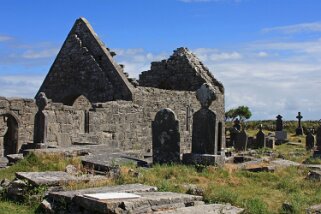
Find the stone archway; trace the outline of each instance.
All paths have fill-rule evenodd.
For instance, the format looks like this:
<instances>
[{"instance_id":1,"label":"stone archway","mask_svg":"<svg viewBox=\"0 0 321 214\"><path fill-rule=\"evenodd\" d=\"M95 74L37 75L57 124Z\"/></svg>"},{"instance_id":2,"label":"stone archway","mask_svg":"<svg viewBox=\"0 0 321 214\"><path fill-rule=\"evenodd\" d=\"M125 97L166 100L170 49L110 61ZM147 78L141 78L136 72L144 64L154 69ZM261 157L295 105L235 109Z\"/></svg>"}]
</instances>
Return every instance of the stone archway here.
<instances>
[{"instance_id":1,"label":"stone archway","mask_svg":"<svg viewBox=\"0 0 321 214\"><path fill-rule=\"evenodd\" d=\"M0 115L0 121L1 119L0 126L0 153L0 157L5 156L9 154L16 154L18 151L18 135L19 125L17 119L12 115L9 113L4 114Z\"/></svg>"}]
</instances>

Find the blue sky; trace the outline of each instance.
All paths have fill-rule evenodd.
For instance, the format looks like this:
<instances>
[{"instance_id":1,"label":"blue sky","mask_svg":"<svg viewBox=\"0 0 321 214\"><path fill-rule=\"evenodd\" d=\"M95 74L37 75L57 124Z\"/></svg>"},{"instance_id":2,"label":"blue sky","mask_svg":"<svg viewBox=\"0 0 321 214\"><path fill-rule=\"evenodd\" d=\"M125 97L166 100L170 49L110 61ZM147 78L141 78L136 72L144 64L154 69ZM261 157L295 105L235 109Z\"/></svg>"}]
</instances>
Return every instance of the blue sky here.
<instances>
[{"instance_id":1,"label":"blue sky","mask_svg":"<svg viewBox=\"0 0 321 214\"><path fill-rule=\"evenodd\" d=\"M286 119L295 119L297 112L301 111L304 119L321 119L321 0L94 0L90 1L58 0L53 1L35 0L26 1L16 0L2 0L0 7L0 96L15 97L33 97L42 82L75 20L81 16L87 18L96 32L109 48L116 51L118 63L125 64L125 71L135 78L140 72L148 69L151 61L167 58L177 47L186 46L201 58L217 79L224 83L226 91L226 109L242 105L248 105L253 113L253 119L274 119L279 113Z\"/></svg>"}]
</instances>

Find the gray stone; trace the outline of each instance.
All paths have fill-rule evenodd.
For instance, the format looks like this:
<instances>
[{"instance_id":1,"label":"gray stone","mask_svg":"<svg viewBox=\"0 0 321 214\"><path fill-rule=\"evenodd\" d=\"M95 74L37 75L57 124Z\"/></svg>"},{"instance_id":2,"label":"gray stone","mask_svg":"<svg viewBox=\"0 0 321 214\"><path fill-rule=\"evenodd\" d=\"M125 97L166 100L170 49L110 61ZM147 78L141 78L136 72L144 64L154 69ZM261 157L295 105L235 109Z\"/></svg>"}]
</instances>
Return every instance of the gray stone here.
<instances>
[{"instance_id":1,"label":"gray stone","mask_svg":"<svg viewBox=\"0 0 321 214\"><path fill-rule=\"evenodd\" d=\"M72 175L78 175L79 174L79 170L73 165L70 164L65 167L65 172Z\"/></svg>"},{"instance_id":2,"label":"gray stone","mask_svg":"<svg viewBox=\"0 0 321 214\"><path fill-rule=\"evenodd\" d=\"M259 127L259 131L256 135L256 143L258 148L264 148L266 146L265 143L265 135L263 131L262 130L262 123Z\"/></svg>"},{"instance_id":3,"label":"gray stone","mask_svg":"<svg viewBox=\"0 0 321 214\"><path fill-rule=\"evenodd\" d=\"M320 181L321 181L321 170L311 170L308 175L307 177L309 180Z\"/></svg>"},{"instance_id":4,"label":"gray stone","mask_svg":"<svg viewBox=\"0 0 321 214\"><path fill-rule=\"evenodd\" d=\"M182 207L193 205L194 202L202 201L202 196L195 196L186 194L167 192L137 192L133 194L138 194L141 198L133 199L105 200L96 200L82 196L76 196L74 200L77 205L91 212L102 213L153 213L153 212L169 210Z\"/></svg>"},{"instance_id":5,"label":"gray stone","mask_svg":"<svg viewBox=\"0 0 321 214\"><path fill-rule=\"evenodd\" d=\"M158 214L240 214L244 212L244 209L233 206L229 204L207 204L205 205L193 206L180 208L172 210L156 212Z\"/></svg>"},{"instance_id":6,"label":"gray stone","mask_svg":"<svg viewBox=\"0 0 321 214\"><path fill-rule=\"evenodd\" d=\"M244 129L238 134L237 135L234 147L236 151L246 151L247 147L248 140L248 136L245 130Z\"/></svg>"},{"instance_id":7,"label":"gray stone","mask_svg":"<svg viewBox=\"0 0 321 214\"><path fill-rule=\"evenodd\" d=\"M225 157L222 155L201 154L188 153L184 153L183 156L183 163L187 164L200 165L208 166L209 165L214 165L223 166L225 162Z\"/></svg>"},{"instance_id":8,"label":"gray stone","mask_svg":"<svg viewBox=\"0 0 321 214\"><path fill-rule=\"evenodd\" d=\"M42 144L46 145L47 143L47 136L48 122L47 115L44 111L44 110L48 103L48 100L44 92L40 92L36 98L36 103L38 107L38 111L35 116L34 127L34 143L42 145Z\"/></svg>"},{"instance_id":9,"label":"gray stone","mask_svg":"<svg viewBox=\"0 0 321 214\"><path fill-rule=\"evenodd\" d=\"M270 162L271 164L276 166L277 167L284 167L297 166L301 166L301 164L293 161L282 159L276 159L278 160L274 160Z\"/></svg>"},{"instance_id":10,"label":"gray stone","mask_svg":"<svg viewBox=\"0 0 321 214\"><path fill-rule=\"evenodd\" d=\"M276 123L276 131L283 131L283 124L282 117L283 116L279 115L275 118L277 118Z\"/></svg>"},{"instance_id":11,"label":"gray stone","mask_svg":"<svg viewBox=\"0 0 321 214\"><path fill-rule=\"evenodd\" d=\"M298 116L296 117L298 120L298 127L296 129L296 135L303 135L303 130L301 122L301 120L303 117L301 114L301 112L298 112Z\"/></svg>"},{"instance_id":12,"label":"gray stone","mask_svg":"<svg viewBox=\"0 0 321 214\"><path fill-rule=\"evenodd\" d=\"M311 131L309 131L306 137L306 150L308 151L313 149L314 148L315 140L314 136Z\"/></svg>"},{"instance_id":13,"label":"gray stone","mask_svg":"<svg viewBox=\"0 0 321 214\"><path fill-rule=\"evenodd\" d=\"M309 214L321 214L321 204L316 204L318 205L309 206L311 207L307 208L306 213Z\"/></svg>"},{"instance_id":14,"label":"gray stone","mask_svg":"<svg viewBox=\"0 0 321 214\"><path fill-rule=\"evenodd\" d=\"M269 148L274 149L275 145L275 138L273 137L266 137L266 139L264 140L266 140L265 144L267 148Z\"/></svg>"},{"instance_id":15,"label":"gray stone","mask_svg":"<svg viewBox=\"0 0 321 214\"><path fill-rule=\"evenodd\" d=\"M201 105L201 109L193 114L193 120L192 144L192 153L199 154L216 154L217 150L216 145L217 147L216 136L217 132L216 121L216 114L208 108L212 102L212 101L216 99L215 90L211 85L207 84L203 84L199 90L198 88L196 95Z\"/></svg>"},{"instance_id":16,"label":"gray stone","mask_svg":"<svg viewBox=\"0 0 321 214\"><path fill-rule=\"evenodd\" d=\"M316 134L316 145L318 150L321 150L321 123L317 129Z\"/></svg>"},{"instance_id":17,"label":"gray stone","mask_svg":"<svg viewBox=\"0 0 321 214\"><path fill-rule=\"evenodd\" d=\"M165 163L180 162L180 142L179 123L174 112L170 109L166 108L161 110L156 114L155 119L152 123L153 149L153 163L161 163L161 164Z\"/></svg>"}]
</instances>

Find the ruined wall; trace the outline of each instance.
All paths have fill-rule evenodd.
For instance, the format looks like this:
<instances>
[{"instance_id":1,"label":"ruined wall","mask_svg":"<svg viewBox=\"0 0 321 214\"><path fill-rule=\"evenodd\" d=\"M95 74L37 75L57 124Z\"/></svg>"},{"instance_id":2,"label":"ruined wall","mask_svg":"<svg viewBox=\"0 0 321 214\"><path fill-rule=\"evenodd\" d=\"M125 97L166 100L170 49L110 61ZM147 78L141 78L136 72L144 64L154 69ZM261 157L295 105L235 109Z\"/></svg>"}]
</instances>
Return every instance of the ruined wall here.
<instances>
[{"instance_id":1,"label":"ruined wall","mask_svg":"<svg viewBox=\"0 0 321 214\"><path fill-rule=\"evenodd\" d=\"M10 117L16 122L17 126L17 136L10 136L8 140L9 144L6 149L11 147L15 147L13 150L19 151L23 143L32 143L33 133L34 116L37 110L36 106L33 99L7 99L3 97L0 97L0 153L0 157L3 156L4 151L5 147L4 142L5 135L8 130L8 125L6 120ZM17 145L11 145L17 141Z\"/></svg>"}]
</instances>

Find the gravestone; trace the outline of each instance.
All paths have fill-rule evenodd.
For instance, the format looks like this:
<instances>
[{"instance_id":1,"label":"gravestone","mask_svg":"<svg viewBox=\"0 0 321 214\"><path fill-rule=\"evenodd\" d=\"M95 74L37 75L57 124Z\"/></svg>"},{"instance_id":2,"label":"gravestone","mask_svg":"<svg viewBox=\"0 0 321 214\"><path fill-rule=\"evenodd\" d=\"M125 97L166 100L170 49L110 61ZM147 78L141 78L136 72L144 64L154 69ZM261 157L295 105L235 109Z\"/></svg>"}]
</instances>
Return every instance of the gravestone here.
<instances>
[{"instance_id":1,"label":"gravestone","mask_svg":"<svg viewBox=\"0 0 321 214\"><path fill-rule=\"evenodd\" d=\"M313 149L314 148L315 140L313 133L312 135L312 130L309 130L306 137L306 150L308 151Z\"/></svg>"},{"instance_id":2,"label":"gravestone","mask_svg":"<svg viewBox=\"0 0 321 214\"><path fill-rule=\"evenodd\" d=\"M234 147L236 151L245 151L247 149L248 137L248 136L244 128L243 128L241 132L239 133L238 133L235 143Z\"/></svg>"},{"instance_id":3,"label":"gravestone","mask_svg":"<svg viewBox=\"0 0 321 214\"><path fill-rule=\"evenodd\" d=\"M264 148L265 146L265 135L263 131L261 130L263 129L262 124L260 124L259 129L259 131L256 135L256 143L258 148Z\"/></svg>"},{"instance_id":4,"label":"gravestone","mask_svg":"<svg viewBox=\"0 0 321 214\"><path fill-rule=\"evenodd\" d=\"M235 119L233 127L229 129L230 133L230 142L231 146L234 146L235 148L235 144L237 140L239 133L240 135L241 127L240 122L238 118L236 118L236 121Z\"/></svg>"},{"instance_id":5,"label":"gravestone","mask_svg":"<svg viewBox=\"0 0 321 214\"><path fill-rule=\"evenodd\" d=\"M201 109L194 113L193 118L192 142L192 153L199 154L216 154L215 148L216 144L216 114L211 110L209 108L211 104L216 98L215 92L214 88L210 85L205 82L198 91L197 89L196 96L201 105Z\"/></svg>"},{"instance_id":6,"label":"gravestone","mask_svg":"<svg viewBox=\"0 0 321 214\"><path fill-rule=\"evenodd\" d=\"M34 143L36 148L42 148L46 146L47 140L47 134L48 122L47 115L44 111L45 108L48 104L48 100L45 94L46 93L40 92L36 98L36 104L38 108L38 111L35 116L34 127Z\"/></svg>"},{"instance_id":7,"label":"gravestone","mask_svg":"<svg viewBox=\"0 0 321 214\"><path fill-rule=\"evenodd\" d=\"M303 135L303 130L301 122L301 120L303 117L301 114L301 112L298 112L298 116L296 117L298 120L298 127L296 129L296 135Z\"/></svg>"},{"instance_id":8,"label":"gravestone","mask_svg":"<svg viewBox=\"0 0 321 214\"><path fill-rule=\"evenodd\" d=\"M316 145L318 150L321 150L321 120L319 120L319 127L317 128L316 135Z\"/></svg>"},{"instance_id":9,"label":"gravestone","mask_svg":"<svg viewBox=\"0 0 321 214\"><path fill-rule=\"evenodd\" d=\"M165 163L180 162L180 142L179 123L174 112L170 109L166 108L161 110L156 114L155 119L152 123L152 134L153 162L156 163L161 163L161 164Z\"/></svg>"},{"instance_id":10,"label":"gravestone","mask_svg":"<svg viewBox=\"0 0 321 214\"><path fill-rule=\"evenodd\" d=\"M183 162L186 164L216 165L223 165L225 161L225 156L223 151L220 156L217 153L217 127L216 114L212 111L209 108L212 102L216 99L215 90L211 84L205 83L196 92L196 96L201 105L201 109L194 113L193 117L192 144L192 153L183 153Z\"/></svg>"},{"instance_id":11,"label":"gravestone","mask_svg":"<svg viewBox=\"0 0 321 214\"><path fill-rule=\"evenodd\" d=\"M276 123L276 131L283 131L283 124L282 117L283 116L279 115L275 118L277 118Z\"/></svg>"}]
</instances>

